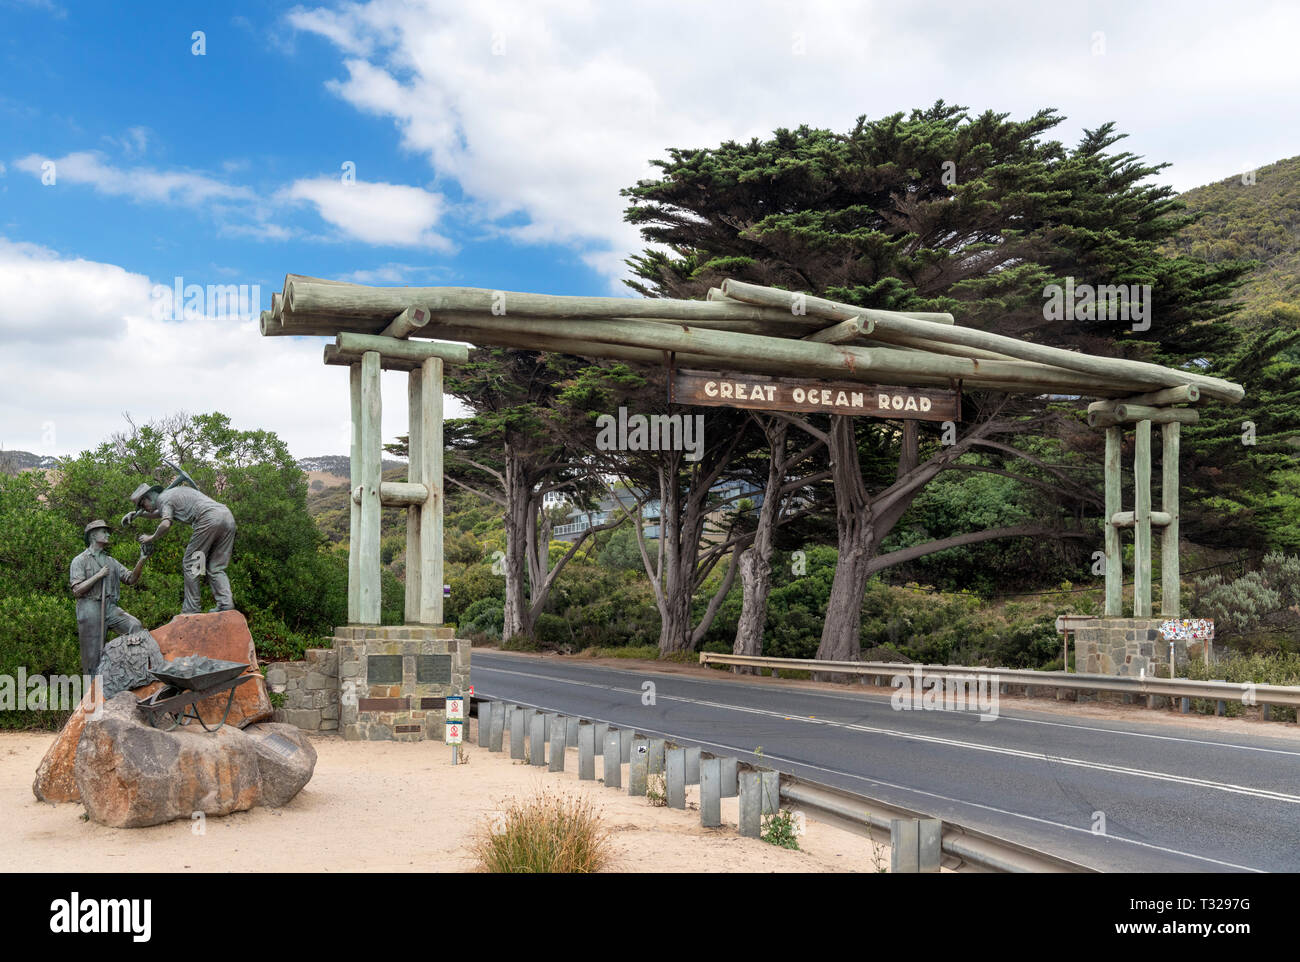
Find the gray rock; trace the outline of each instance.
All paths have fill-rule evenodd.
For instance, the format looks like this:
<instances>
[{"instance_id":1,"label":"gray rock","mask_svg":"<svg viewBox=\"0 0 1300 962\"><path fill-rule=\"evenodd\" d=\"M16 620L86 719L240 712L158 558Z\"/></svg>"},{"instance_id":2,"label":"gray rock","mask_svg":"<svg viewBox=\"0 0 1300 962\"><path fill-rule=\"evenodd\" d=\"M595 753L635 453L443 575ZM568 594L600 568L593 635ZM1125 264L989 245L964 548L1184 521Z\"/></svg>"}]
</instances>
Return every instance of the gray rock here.
<instances>
[{"instance_id":1,"label":"gray rock","mask_svg":"<svg viewBox=\"0 0 1300 962\"><path fill-rule=\"evenodd\" d=\"M318 755L307 737L297 728L289 724L262 723L249 726L243 732L253 740L257 755L261 781L262 803L272 807L280 807L288 803L311 780Z\"/></svg>"}]
</instances>

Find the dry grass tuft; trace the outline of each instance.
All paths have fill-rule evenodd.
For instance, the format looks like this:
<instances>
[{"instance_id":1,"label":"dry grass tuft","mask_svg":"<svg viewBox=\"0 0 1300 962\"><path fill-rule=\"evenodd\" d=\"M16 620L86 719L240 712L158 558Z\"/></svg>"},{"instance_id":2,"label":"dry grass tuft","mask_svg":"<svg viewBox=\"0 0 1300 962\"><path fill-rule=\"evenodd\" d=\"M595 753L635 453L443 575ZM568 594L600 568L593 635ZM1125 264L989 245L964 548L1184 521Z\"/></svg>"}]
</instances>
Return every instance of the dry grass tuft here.
<instances>
[{"instance_id":1,"label":"dry grass tuft","mask_svg":"<svg viewBox=\"0 0 1300 962\"><path fill-rule=\"evenodd\" d=\"M544 790L528 800L511 799L490 821L485 832L475 838L472 848L480 863L480 870L495 873L592 873L601 871L609 864L611 857L609 838L590 802L582 797L551 793Z\"/></svg>"}]
</instances>

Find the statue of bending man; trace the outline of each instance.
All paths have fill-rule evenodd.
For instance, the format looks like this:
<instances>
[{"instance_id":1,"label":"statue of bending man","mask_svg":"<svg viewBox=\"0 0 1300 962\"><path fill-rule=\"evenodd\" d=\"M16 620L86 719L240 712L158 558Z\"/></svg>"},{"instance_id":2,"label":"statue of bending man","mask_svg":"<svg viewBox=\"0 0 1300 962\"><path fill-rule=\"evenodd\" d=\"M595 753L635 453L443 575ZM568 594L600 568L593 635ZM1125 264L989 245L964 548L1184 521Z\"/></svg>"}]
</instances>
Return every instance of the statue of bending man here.
<instances>
[{"instance_id":1,"label":"statue of bending man","mask_svg":"<svg viewBox=\"0 0 1300 962\"><path fill-rule=\"evenodd\" d=\"M140 485L130 498L138 509L126 517L162 518L153 535L141 535L138 540L143 545L148 545L167 532L175 521L191 524L192 532L183 563L184 581L184 599L182 614L200 613L200 577L206 572L215 603L214 611L232 610L234 606L229 579L225 572L231 558L236 530L235 518L228 508L193 488L182 486L165 489L145 483Z\"/></svg>"}]
</instances>

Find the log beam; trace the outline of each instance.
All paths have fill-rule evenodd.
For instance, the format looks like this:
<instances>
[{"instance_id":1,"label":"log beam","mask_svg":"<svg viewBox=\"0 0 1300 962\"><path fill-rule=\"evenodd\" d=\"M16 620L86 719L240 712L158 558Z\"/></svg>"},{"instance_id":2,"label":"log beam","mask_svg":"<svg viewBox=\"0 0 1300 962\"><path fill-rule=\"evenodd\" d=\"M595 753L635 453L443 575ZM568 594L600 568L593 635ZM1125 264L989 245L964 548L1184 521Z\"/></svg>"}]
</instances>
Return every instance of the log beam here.
<instances>
[{"instance_id":1,"label":"log beam","mask_svg":"<svg viewBox=\"0 0 1300 962\"><path fill-rule=\"evenodd\" d=\"M771 288L728 280L721 287L725 295L763 306L796 305L795 297L807 313L841 321L855 315L875 319L877 332L907 334L1002 353L1021 360L1051 365L1077 372L1111 378L1130 378L1170 387L1194 383L1208 396L1235 403L1244 396L1244 389L1239 385L1211 377L1180 372L1151 363L1124 359L1098 357L987 332L904 317L892 312L872 310Z\"/></svg>"},{"instance_id":2,"label":"log beam","mask_svg":"<svg viewBox=\"0 0 1300 962\"><path fill-rule=\"evenodd\" d=\"M413 306L405 309L381 332L380 336L398 339L404 339L424 326L429 321L430 313L426 308Z\"/></svg>"},{"instance_id":3,"label":"log beam","mask_svg":"<svg viewBox=\"0 0 1300 962\"><path fill-rule=\"evenodd\" d=\"M1179 386L1121 399L1093 402L1088 407L1088 412L1112 412L1116 405L1125 404L1159 407L1183 403L1194 403L1200 400L1201 395L1200 388L1195 385L1185 384Z\"/></svg>"},{"instance_id":4,"label":"log beam","mask_svg":"<svg viewBox=\"0 0 1300 962\"><path fill-rule=\"evenodd\" d=\"M467 364L469 348L462 344L451 344L434 341L412 341L380 336L351 333L339 333L336 339L337 348L343 355L376 352L381 356L421 363L428 358L438 358L449 364Z\"/></svg>"},{"instance_id":5,"label":"log beam","mask_svg":"<svg viewBox=\"0 0 1300 962\"><path fill-rule=\"evenodd\" d=\"M383 481L380 485L380 502L383 507L408 507L422 505L428 499L428 487L422 483L414 482L399 482ZM362 485L352 490L352 500L358 504L362 503Z\"/></svg>"},{"instance_id":6,"label":"log beam","mask_svg":"<svg viewBox=\"0 0 1300 962\"><path fill-rule=\"evenodd\" d=\"M831 344L839 344L851 341L860 336L869 335L874 329L874 322L860 317L856 317L849 320L839 322L831 326L804 336L803 340Z\"/></svg>"},{"instance_id":7,"label":"log beam","mask_svg":"<svg viewBox=\"0 0 1300 962\"><path fill-rule=\"evenodd\" d=\"M1125 528L1134 527L1136 523L1136 512L1130 511L1114 513L1111 518L1112 525L1118 528ZM1154 527L1160 527L1167 526L1173 522L1171 516L1168 512L1152 510L1149 514L1149 522Z\"/></svg>"},{"instance_id":8,"label":"log beam","mask_svg":"<svg viewBox=\"0 0 1300 962\"><path fill-rule=\"evenodd\" d=\"M1157 408L1126 404L1118 404L1110 411L1089 411L1087 418L1090 427L1107 427L1117 424L1145 421L1155 424L1165 424L1169 423L1192 424L1199 423L1199 411L1194 409L1172 408Z\"/></svg>"},{"instance_id":9,"label":"log beam","mask_svg":"<svg viewBox=\"0 0 1300 962\"><path fill-rule=\"evenodd\" d=\"M323 360L325 365L350 367L361 364L361 354L346 354L340 351L336 345L331 343L324 346L323 353ZM386 371L391 370L402 372L409 372L419 367L419 362L393 358L380 358L381 369Z\"/></svg>"}]
</instances>

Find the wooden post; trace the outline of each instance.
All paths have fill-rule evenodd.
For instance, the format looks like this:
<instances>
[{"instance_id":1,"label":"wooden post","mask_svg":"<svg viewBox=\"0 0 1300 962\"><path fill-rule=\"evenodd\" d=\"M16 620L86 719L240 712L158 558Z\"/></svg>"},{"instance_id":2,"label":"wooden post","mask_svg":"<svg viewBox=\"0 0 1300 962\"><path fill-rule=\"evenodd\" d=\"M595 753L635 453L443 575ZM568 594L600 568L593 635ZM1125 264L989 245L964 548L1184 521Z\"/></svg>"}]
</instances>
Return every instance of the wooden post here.
<instances>
[{"instance_id":1,"label":"wooden post","mask_svg":"<svg viewBox=\"0 0 1300 962\"><path fill-rule=\"evenodd\" d=\"M360 576L359 605L359 623L378 625L381 619L380 535L381 515L380 485L382 478L382 452L381 434L382 412L380 355L376 352L368 352L363 355L361 367L361 450L362 502L360 508L359 572Z\"/></svg>"},{"instance_id":2,"label":"wooden post","mask_svg":"<svg viewBox=\"0 0 1300 962\"><path fill-rule=\"evenodd\" d=\"M1104 473L1105 481L1105 617L1122 617L1122 553L1120 531L1113 521L1114 515L1121 510L1121 471L1122 437L1121 429L1116 426L1106 428Z\"/></svg>"},{"instance_id":3,"label":"wooden post","mask_svg":"<svg viewBox=\"0 0 1300 962\"><path fill-rule=\"evenodd\" d=\"M420 527L422 506L413 504L407 510L405 590L404 620L411 624L421 623L421 584L422 572ZM408 482L423 483L422 436L423 407L422 382L422 370L418 368L408 373Z\"/></svg>"},{"instance_id":4,"label":"wooden post","mask_svg":"<svg viewBox=\"0 0 1300 962\"><path fill-rule=\"evenodd\" d=\"M1150 487L1151 473L1151 421L1143 420L1136 423L1134 465L1135 487L1134 501L1135 507L1135 531L1134 618L1149 618L1151 614L1151 495Z\"/></svg>"},{"instance_id":5,"label":"wooden post","mask_svg":"<svg viewBox=\"0 0 1300 962\"><path fill-rule=\"evenodd\" d=\"M361 364L349 366L351 435L349 496L348 500L350 508L348 586L348 611L347 618L350 625L360 623L360 612L359 597L361 580L360 575L360 557L361 507L350 495L361 483Z\"/></svg>"},{"instance_id":6,"label":"wooden post","mask_svg":"<svg viewBox=\"0 0 1300 962\"><path fill-rule=\"evenodd\" d=\"M1161 615L1167 618L1178 618L1180 614L1179 506L1179 457L1181 425L1175 421L1162 426L1163 451L1162 456L1162 510L1171 517L1162 534L1162 588Z\"/></svg>"},{"instance_id":7,"label":"wooden post","mask_svg":"<svg viewBox=\"0 0 1300 962\"><path fill-rule=\"evenodd\" d=\"M420 580L420 623L440 626L443 620L443 408L442 400L443 360L431 356L422 362L421 391L421 479L429 491L428 499L420 508L421 575Z\"/></svg>"}]
</instances>

